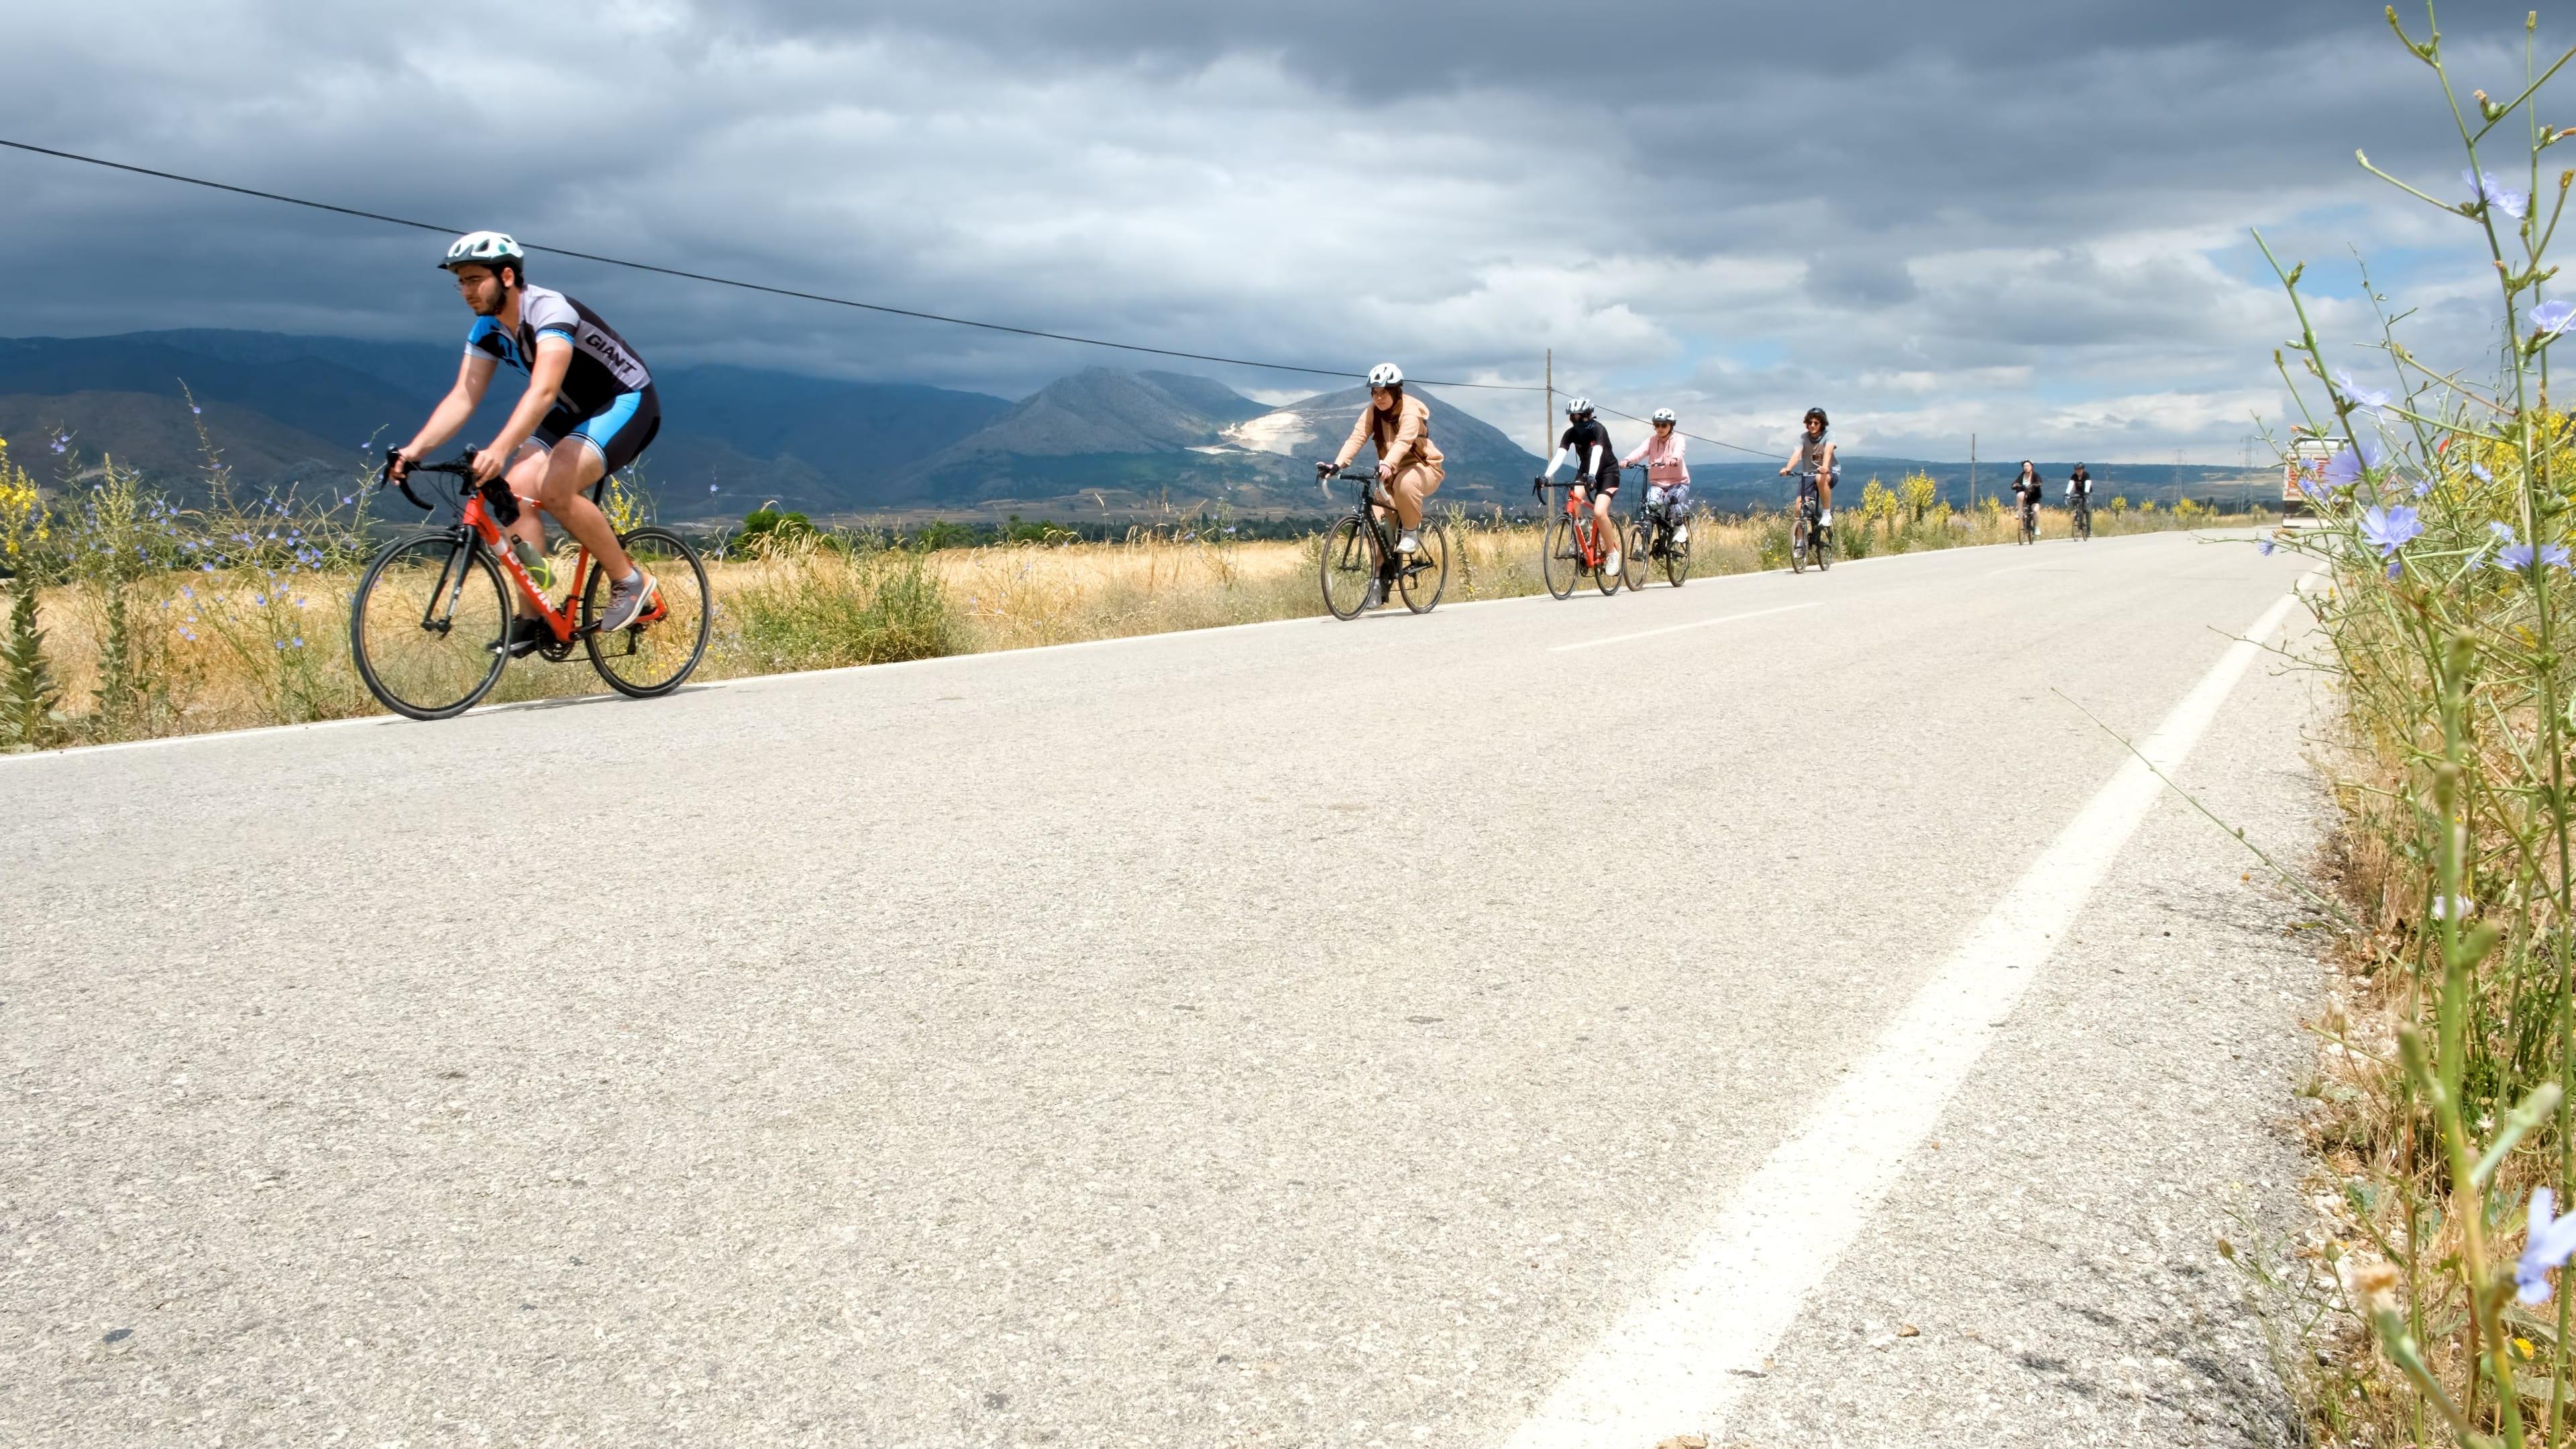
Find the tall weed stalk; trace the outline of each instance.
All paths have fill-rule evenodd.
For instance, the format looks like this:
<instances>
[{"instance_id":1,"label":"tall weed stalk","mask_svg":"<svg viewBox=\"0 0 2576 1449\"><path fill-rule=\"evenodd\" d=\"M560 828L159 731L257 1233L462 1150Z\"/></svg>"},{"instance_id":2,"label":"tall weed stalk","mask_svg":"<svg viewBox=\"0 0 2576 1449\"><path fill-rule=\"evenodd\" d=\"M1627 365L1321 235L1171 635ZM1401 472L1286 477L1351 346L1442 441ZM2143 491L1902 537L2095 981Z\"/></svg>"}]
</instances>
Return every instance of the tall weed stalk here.
<instances>
[{"instance_id":1,"label":"tall weed stalk","mask_svg":"<svg viewBox=\"0 0 2576 1449\"><path fill-rule=\"evenodd\" d=\"M2286 291L2298 332L2274 359L2299 411L2290 435L2334 444L2329 460L2293 446L2318 523L2261 543L2314 556L2328 580L2312 594L2331 670L2342 685L2351 754L2342 781L2347 942L2386 1028L2369 1031L2331 1013L2325 1031L2338 1102L2318 1138L2340 1189L2342 1233L2322 1254L2338 1272L2352 1320L2368 1326L2376 1357L2334 1384L2326 1425L2359 1441L2557 1446L2569 1439L2568 1299L2542 1309L2567 1250L2547 1233L2546 1188L2563 1203L2576 1176L2564 1083L2571 1049L2569 746L2576 737L2560 630L2570 595L2568 489L2559 469L2571 427L2547 402L2548 351L2576 318L2576 305L2549 300L2546 254L2575 173L2559 173L2542 205L2542 153L2574 134L2542 125L2533 98L2576 51L2543 68L2531 49L2537 16L2527 22L2525 73L2504 99L2457 93L2430 5L2424 40L2410 36L2392 8L2386 20L2446 99L2467 166L2459 182L2408 182L2357 157L2365 168L2478 236L2498 305L2497 372L2477 379L2418 357L2383 310L2360 368L2337 365L2317 333L2299 265L2284 266L2256 233Z\"/></svg>"}]
</instances>

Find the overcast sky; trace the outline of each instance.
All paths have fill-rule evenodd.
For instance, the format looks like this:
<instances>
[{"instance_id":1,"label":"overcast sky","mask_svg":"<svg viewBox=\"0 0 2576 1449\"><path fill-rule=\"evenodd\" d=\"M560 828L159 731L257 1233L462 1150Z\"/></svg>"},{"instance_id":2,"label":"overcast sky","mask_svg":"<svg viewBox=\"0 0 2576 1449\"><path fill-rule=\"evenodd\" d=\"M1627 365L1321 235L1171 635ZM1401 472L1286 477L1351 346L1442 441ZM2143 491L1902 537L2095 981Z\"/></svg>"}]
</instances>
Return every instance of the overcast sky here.
<instances>
[{"instance_id":1,"label":"overcast sky","mask_svg":"<svg viewBox=\"0 0 2576 1449\"><path fill-rule=\"evenodd\" d=\"M528 239L899 305L1186 349L1353 369L1392 358L1416 376L1533 383L1551 346L1559 376L1632 413L1673 405L1692 430L1772 448L1811 401L1831 408L1846 442L1877 453L2040 457L2237 462L2254 413L2277 420L2285 401L2269 357L2292 323L2246 228L2307 263L2322 322L2347 344L2374 336L2357 284L2357 252L2431 355L2474 366L2491 339L2496 290L2476 231L2361 174L2355 148L2443 197L2460 193L2458 140L2430 73L2397 46L2375 4L2290 0L1581 4L951 0L893 6L826 0L457 6L111 0L20 9L0 58L0 136ZM0 335L76 335L195 325L435 339L463 332L465 314L434 271L438 238L0 151L0 202L20 284L0 294ZM556 261L539 254L534 275L591 303L662 369L712 360L1020 394L1078 365L1173 366ZM2447 52L2462 88L2520 89L2524 7L2456 2L2443 11ZM1533 443L1543 404L1526 394L1450 395ZM1296 376L1193 366L1267 399L1319 390ZM2528 178L2501 134L2489 166Z\"/></svg>"}]
</instances>

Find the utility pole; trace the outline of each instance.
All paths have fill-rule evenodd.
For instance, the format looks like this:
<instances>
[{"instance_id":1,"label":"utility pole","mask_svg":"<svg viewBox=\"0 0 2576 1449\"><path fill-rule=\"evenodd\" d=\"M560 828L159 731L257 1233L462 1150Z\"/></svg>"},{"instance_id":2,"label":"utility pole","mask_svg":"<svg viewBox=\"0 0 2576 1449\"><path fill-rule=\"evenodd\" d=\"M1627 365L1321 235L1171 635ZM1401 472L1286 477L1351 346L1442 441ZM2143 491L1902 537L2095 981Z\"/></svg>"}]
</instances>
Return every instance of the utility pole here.
<instances>
[{"instance_id":1,"label":"utility pole","mask_svg":"<svg viewBox=\"0 0 2576 1449\"><path fill-rule=\"evenodd\" d=\"M1552 361L1552 347L1546 350L1544 401L1545 408L1537 453L1543 458L1548 457L1550 436L1554 425L1555 407L1553 400Z\"/></svg>"},{"instance_id":2,"label":"utility pole","mask_svg":"<svg viewBox=\"0 0 2576 1449\"><path fill-rule=\"evenodd\" d=\"M1977 492L1977 435L1972 432L1971 443L1970 474L1968 492L1968 506L1971 511L1975 507Z\"/></svg>"}]
</instances>

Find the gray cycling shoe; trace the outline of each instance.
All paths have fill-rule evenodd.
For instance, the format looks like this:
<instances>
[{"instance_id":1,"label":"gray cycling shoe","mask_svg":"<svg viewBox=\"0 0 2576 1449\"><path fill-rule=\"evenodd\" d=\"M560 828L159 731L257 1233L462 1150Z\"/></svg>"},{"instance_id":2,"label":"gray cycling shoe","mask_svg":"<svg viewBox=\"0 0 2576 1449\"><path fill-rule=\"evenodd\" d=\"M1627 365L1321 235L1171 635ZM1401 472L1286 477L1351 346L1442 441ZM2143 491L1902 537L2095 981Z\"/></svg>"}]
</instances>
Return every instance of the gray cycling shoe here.
<instances>
[{"instance_id":1,"label":"gray cycling shoe","mask_svg":"<svg viewBox=\"0 0 2576 1449\"><path fill-rule=\"evenodd\" d=\"M1360 606L1362 612L1373 610L1380 607L1387 601L1387 580L1382 577L1372 577Z\"/></svg>"},{"instance_id":2,"label":"gray cycling shoe","mask_svg":"<svg viewBox=\"0 0 2576 1449\"><path fill-rule=\"evenodd\" d=\"M658 585L651 575L639 571L633 583L613 582L610 598L597 626L599 632L613 632L630 627L651 607L658 594Z\"/></svg>"}]
</instances>

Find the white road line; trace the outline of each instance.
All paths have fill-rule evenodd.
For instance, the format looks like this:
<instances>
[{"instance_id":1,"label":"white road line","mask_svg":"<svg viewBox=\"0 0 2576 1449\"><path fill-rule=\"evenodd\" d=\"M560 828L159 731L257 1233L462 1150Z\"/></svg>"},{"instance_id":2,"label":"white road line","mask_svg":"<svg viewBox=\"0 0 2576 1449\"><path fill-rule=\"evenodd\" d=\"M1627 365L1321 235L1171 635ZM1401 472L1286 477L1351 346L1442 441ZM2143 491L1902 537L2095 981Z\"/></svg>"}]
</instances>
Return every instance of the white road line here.
<instances>
[{"instance_id":1,"label":"white road line","mask_svg":"<svg viewBox=\"0 0 2576 1449\"><path fill-rule=\"evenodd\" d=\"M2052 950L2164 788L2148 765L2132 757L2010 889L1795 1136L1779 1146L1743 1184L1681 1264L1611 1326L1509 1441L1510 1449L1577 1449L1650 1444L1687 1432L1718 1438L1746 1371L1755 1371L1863 1228ZM2246 670L2297 605L2296 594L2277 601L2189 692L2139 749L2168 773L2190 752Z\"/></svg>"},{"instance_id":2,"label":"white road line","mask_svg":"<svg viewBox=\"0 0 2576 1449\"><path fill-rule=\"evenodd\" d=\"M1818 601L1752 611L1627 634L1552 646L1547 652L1563 652L1624 642L1748 619L1823 606L1822 601Z\"/></svg>"}]
</instances>

